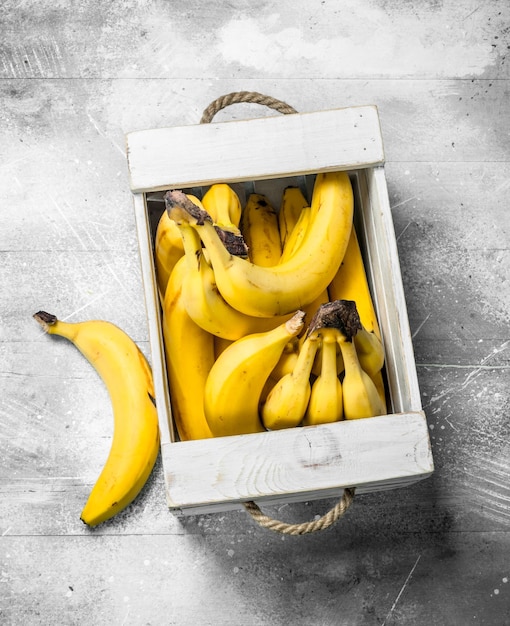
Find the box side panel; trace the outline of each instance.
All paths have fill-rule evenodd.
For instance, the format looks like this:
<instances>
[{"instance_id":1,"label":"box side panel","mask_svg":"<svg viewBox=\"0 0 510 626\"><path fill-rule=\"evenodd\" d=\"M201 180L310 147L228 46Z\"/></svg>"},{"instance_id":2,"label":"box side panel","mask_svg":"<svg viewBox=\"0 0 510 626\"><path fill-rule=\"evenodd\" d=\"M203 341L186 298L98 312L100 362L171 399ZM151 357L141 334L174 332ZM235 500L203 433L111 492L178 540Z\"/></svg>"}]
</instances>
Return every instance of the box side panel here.
<instances>
[{"instance_id":1,"label":"box side panel","mask_svg":"<svg viewBox=\"0 0 510 626\"><path fill-rule=\"evenodd\" d=\"M155 389L155 393L160 431L162 445L175 440L175 435L170 412L168 383L161 322L161 312L155 276L151 231L145 194L134 194L135 219L140 251L142 276L145 298L148 321L151 356L151 364Z\"/></svg>"},{"instance_id":2,"label":"box side panel","mask_svg":"<svg viewBox=\"0 0 510 626\"><path fill-rule=\"evenodd\" d=\"M268 497L257 500L257 504L261 506L267 506L288 504L335 498L340 499L344 490L343 488L334 488L321 491L316 491L312 493L297 493L285 494L275 497ZM425 474L403 477L394 481L387 481L367 483L361 486L356 486L356 496L377 492L387 491L407 487L423 480L430 476L431 472ZM169 507L172 512L178 516L188 516L207 513L207 514L223 512L242 508L242 502L230 502L226 503L221 503L198 505L193 505L185 508L174 507L171 502Z\"/></svg>"},{"instance_id":3,"label":"box side panel","mask_svg":"<svg viewBox=\"0 0 510 626\"><path fill-rule=\"evenodd\" d=\"M184 510L201 504L206 508L230 505L251 499L260 502L281 501L290 496L295 501L326 497L338 494L345 487L375 485L379 488L401 486L429 475L433 470L426 421L423 413L417 412L342 422L312 427L303 427L271 432L171 444L162 448L168 502L171 508Z\"/></svg>"},{"instance_id":4,"label":"box side panel","mask_svg":"<svg viewBox=\"0 0 510 626\"><path fill-rule=\"evenodd\" d=\"M330 170L345 170L369 167L384 162L384 155L377 108L373 105L239 121L186 126L134 132L126 136L131 189L135 192L187 187L223 182L245 181L288 176Z\"/></svg>"},{"instance_id":5,"label":"box side panel","mask_svg":"<svg viewBox=\"0 0 510 626\"><path fill-rule=\"evenodd\" d=\"M366 267L384 342L386 355L386 370L390 394L394 412L420 411L422 407L406 305L401 276L397 246L383 167L379 167L358 172L357 179L359 184L362 235L360 238L366 255Z\"/></svg>"}]
</instances>

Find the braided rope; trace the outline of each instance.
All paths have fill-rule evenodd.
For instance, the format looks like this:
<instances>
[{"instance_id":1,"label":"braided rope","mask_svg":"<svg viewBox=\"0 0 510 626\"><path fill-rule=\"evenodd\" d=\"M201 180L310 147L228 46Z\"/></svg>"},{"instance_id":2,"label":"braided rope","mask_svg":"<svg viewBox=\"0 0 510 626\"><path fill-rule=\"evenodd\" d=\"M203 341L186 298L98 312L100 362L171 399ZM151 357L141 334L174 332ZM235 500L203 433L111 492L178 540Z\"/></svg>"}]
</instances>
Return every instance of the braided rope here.
<instances>
[{"instance_id":1,"label":"braided rope","mask_svg":"<svg viewBox=\"0 0 510 626\"><path fill-rule=\"evenodd\" d=\"M246 510L259 525L269 530L289 535L301 535L323 530L327 529L335 523L345 513L352 503L354 496L355 488L346 488L340 501L331 509L321 517L313 521L294 524L283 522L272 518L262 513L259 507L252 501L243 503Z\"/></svg>"},{"instance_id":2,"label":"braided rope","mask_svg":"<svg viewBox=\"0 0 510 626\"><path fill-rule=\"evenodd\" d=\"M355 488L346 488L339 502L325 514L318 519L308 522L293 524L276 520L264 514L255 502L251 501L243 503L246 510L261 527L287 535L301 535L311 533L329 528L345 513L352 503L355 492ZM200 122L202 124L211 122L217 112L232 104L241 103L254 103L267 106L283 114L293 114L297 112L293 107L284 102L257 92L241 91L227 94L216 99L204 110Z\"/></svg>"},{"instance_id":3,"label":"braided rope","mask_svg":"<svg viewBox=\"0 0 510 626\"><path fill-rule=\"evenodd\" d=\"M287 114L298 113L295 109L286 103L272 97L257 92L243 91L238 92L233 92L222 96L213 101L204 111L201 118L200 123L210 123L217 112L232 104L241 103L254 103L266 106L275 110L283 114Z\"/></svg>"}]
</instances>

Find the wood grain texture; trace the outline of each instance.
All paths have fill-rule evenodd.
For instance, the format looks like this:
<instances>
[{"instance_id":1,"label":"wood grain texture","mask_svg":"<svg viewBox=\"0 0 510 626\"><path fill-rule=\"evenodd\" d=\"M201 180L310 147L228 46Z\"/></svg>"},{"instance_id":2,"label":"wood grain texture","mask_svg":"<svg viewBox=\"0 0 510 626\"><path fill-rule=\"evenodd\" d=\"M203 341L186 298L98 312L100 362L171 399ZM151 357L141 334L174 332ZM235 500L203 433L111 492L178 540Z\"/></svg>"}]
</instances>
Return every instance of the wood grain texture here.
<instances>
[{"instance_id":1,"label":"wood grain texture","mask_svg":"<svg viewBox=\"0 0 510 626\"><path fill-rule=\"evenodd\" d=\"M392 487L402 487L427 477L433 470L426 419L422 413L402 413L394 415L314 427L290 429L260 434L166 444L162 450L163 464L167 482L167 496L170 507L184 512L188 509L208 511L210 506L219 511L224 503L231 509L238 501L252 500L271 503L309 500L341 495L343 487L357 486L360 493Z\"/></svg>"},{"instance_id":2,"label":"wood grain texture","mask_svg":"<svg viewBox=\"0 0 510 626\"><path fill-rule=\"evenodd\" d=\"M353 170L379 165L385 162L377 108L373 107L350 107L336 110L271 117L226 123L216 123L140 131L127 135L127 152L131 190L136 193L172 188L183 188L222 182L237 182L312 174L320 171Z\"/></svg>"},{"instance_id":3,"label":"wood grain texture","mask_svg":"<svg viewBox=\"0 0 510 626\"><path fill-rule=\"evenodd\" d=\"M7 624L228 624L360 626L422 624L493 626L510 622L509 507L510 270L508 194L510 175L508 129L510 93L510 9L507 2L366 0L351 2L238 3L214 2L79 3L79 8L62 2L5 0L1 5L0 86L0 412L0 622ZM262 531L241 510L179 519L167 512L161 459L140 498L119 517L91 532L79 520L79 514L108 442L109 403L101 384L69 345L41 336L30 315L43 305L64 317L112 319L127 329L148 353L148 330L124 142L126 132L198 123L203 109L220 94L252 89L286 101L302 112L369 104L378 106L386 156L385 168L422 398L436 466L433 477L397 491L359 495L343 519L323 534L289 538ZM306 521L324 513L335 499L263 507L264 511L287 521ZM216 122L272 115L256 105L239 105L218 113Z\"/></svg>"}]
</instances>

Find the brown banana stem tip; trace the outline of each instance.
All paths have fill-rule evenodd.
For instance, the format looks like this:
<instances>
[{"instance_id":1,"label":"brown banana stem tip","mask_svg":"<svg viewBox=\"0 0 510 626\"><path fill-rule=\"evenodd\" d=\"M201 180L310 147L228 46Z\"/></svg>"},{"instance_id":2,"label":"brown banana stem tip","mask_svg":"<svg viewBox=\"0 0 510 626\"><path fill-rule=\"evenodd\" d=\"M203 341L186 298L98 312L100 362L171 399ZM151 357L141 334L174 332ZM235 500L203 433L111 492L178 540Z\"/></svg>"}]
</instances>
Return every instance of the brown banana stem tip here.
<instances>
[{"instance_id":1,"label":"brown banana stem tip","mask_svg":"<svg viewBox=\"0 0 510 626\"><path fill-rule=\"evenodd\" d=\"M231 255L246 258L248 257L248 247L242 235L228 230L223 229L215 224L215 229L223 244Z\"/></svg>"},{"instance_id":2,"label":"brown banana stem tip","mask_svg":"<svg viewBox=\"0 0 510 626\"><path fill-rule=\"evenodd\" d=\"M44 311L39 311L33 315L33 318L40 324L44 331L47 331L49 326L53 325L58 321L56 316L52 314L48 313Z\"/></svg>"},{"instance_id":3,"label":"brown banana stem tip","mask_svg":"<svg viewBox=\"0 0 510 626\"><path fill-rule=\"evenodd\" d=\"M212 219L208 212L195 204L187 197L185 193L179 190L167 191L164 197L166 209L170 218L174 220L177 224L184 223L202 225L206 222L213 223ZM235 256L248 257L248 249L243 237L239 234L224 229L214 224L216 232L217 232L223 244L230 253Z\"/></svg>"},{"instance_id":4,"label":"brown banana stem tip","mask_svg":"<svg viewBox=\"0 0 510 626\"><path fill-rule=\"evenodd\" d=\"M166 192L164 197L165 205L169 216L177 222L185 222L193 224L202 225L207 221L212 223L212 218L206 211L195 204L187 197L185 193L179 190L173 190Z\"/></svg>"},{"instance_id":5,"label":"brown banana stem tip","mask_svg":"<svg viewBox=\"0 0 510 626\"><path fill-rule=\"evenodd\" d=\"M320 306L311 320L307 332L307 336L321 328L327 328L329 327L338 328L347 341L351 341L354 336L362 327L356 305L355 301L345 300L336 300L334 301L325 303Z\"/></svg>"}]
</instances>

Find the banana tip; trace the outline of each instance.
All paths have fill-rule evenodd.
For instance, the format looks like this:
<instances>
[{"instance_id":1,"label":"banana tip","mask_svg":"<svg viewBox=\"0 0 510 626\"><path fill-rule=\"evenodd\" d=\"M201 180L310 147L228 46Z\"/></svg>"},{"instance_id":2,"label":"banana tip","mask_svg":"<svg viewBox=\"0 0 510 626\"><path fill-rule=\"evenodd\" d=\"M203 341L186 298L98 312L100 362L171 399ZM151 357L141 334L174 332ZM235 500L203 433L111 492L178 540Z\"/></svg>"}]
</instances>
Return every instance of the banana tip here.
<instances>
[{"instance_id":1,"label":"banana tip","mask_svg":"<svg viewBox=\"0 0 510 626\"><path fill-rule=\"evenodd\" d=\"M57 322L57 318L55 315L48 313L44 311L39 311L32 316L42 327L47 332L49 327L53 325Z\"/></svg>"}]
</instances>

